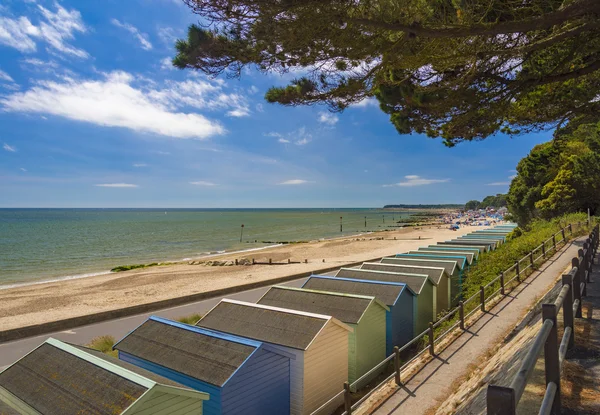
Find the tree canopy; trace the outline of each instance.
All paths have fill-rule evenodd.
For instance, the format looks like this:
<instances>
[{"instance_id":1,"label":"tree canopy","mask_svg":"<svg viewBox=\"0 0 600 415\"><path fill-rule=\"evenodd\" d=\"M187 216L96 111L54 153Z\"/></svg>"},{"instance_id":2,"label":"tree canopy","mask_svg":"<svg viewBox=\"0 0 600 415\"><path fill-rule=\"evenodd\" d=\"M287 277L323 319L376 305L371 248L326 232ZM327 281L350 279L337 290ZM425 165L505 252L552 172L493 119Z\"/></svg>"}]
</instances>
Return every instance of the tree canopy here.
<instances>
[{"instance_id":1,"label":"tree canopy","mask_svg":"<svg viewBox=\"0 0 600 415\"><path fill-rule=\"evenodd\" d=\"M592 214L600 214L600 123L581 124L573 128L569 127L559 130L552 141L535 146L528 156L521 160L517 167L518 174L511 184L508 196L508 205L510 211L520 224L526 224L536 217L550 218L567 213L578 212L586 212L589 207Z\"/></svg>"},{"instance_id":2,"label":"tree canopy","mask_svg":"<svg viewBox=\"0 0 600 415\"><path fill-rule=\"evenodd\" d=\"M600 1L595 0L193 0L183 0L200 17L200 24L189 27L187 39L177 41L175 67L197 69L207 74L239 77L248 65L264 72L292 72L298 76L288 86L271 88L266 94L266 101L290 106L326 103L332 111L340 111L369 97L376 97L400 134L415 132L442 138L449 147L461 141L483 139L498 131L515 134L578 122L583 123L600 110L600 102L596 98L600 92Z\"/></svg>"},{"instance_id":3,"label":"tree canopy","mask_svg":"<svg viewBox=\"0 0 600 415\"><path fill-rule=\"evenodd\" d=\"M469 200L465 205L464 209L467 210L473 210L478 209L479 205L481 202L477 200Z\"/></svg>"}]
</instances>

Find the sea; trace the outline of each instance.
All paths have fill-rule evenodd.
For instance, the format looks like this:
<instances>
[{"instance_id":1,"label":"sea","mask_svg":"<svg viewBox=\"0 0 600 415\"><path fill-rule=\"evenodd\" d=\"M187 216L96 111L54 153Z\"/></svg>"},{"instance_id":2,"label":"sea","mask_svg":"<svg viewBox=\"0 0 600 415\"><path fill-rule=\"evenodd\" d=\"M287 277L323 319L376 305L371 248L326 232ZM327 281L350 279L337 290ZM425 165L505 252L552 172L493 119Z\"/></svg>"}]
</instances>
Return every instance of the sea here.
<instances>
[{"instance_id":1,"label":"sea","mask_svg":"<svg viewBox=\"0 0 600 415\"><path fill-rule=\"evenodd\" d=\"M0 289L43 282L87 277L109 273L115 266L144 263L190 260L226 252L258 250L285 242L327 239L370 232L398 226L397 220L411 216L414 212L390 211L379 209L0 209Z\"/></svg>"}]
</instances>

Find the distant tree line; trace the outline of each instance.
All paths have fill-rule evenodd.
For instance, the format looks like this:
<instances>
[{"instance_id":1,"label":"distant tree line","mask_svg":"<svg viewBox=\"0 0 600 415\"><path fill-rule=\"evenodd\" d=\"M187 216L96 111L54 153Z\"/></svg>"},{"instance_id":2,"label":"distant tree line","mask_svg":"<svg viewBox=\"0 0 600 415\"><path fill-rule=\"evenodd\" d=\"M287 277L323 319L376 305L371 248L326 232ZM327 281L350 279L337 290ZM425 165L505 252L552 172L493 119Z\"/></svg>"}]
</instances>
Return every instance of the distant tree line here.
<instances>
[{"instance_id":1,"label":"distant tree line","mask_svg":"<svg viewBox=\"0 0 600 415\"><path fill-rule=\"evenodd\" d=\"M526 225L533 219L538 217L546 219L574 212L587 212L588 207L593 215L600 213L600 122L565 127L558 130L551 141L535 146L529 154L518 163L517 170L518 174L512 181L508 195L508 207L515 220L521 225Z\"/></svg>"},{"instance_id":2,"label":"distant tree line","mask_svg":"<svg viewBox=\"0 0 600 415\"><path fill-rule=\"evenodd\" d=\"M507 194L497 194L495 195L486 196L482 201L472 200L468 202L464 205L465 210L469 210L484 209L490 207L498 208L507 206Z\"/></svg>"}]
</instances>

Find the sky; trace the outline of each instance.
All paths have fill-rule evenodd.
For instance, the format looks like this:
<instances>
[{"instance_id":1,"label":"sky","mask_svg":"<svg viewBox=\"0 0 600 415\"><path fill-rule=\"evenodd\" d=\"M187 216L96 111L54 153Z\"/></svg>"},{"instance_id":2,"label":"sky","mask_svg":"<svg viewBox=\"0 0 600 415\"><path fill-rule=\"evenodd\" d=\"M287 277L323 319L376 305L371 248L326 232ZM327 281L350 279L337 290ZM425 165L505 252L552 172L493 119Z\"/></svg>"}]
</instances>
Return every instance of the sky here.
<instances>
[{"instance_id":1,"label":"sky","mask_svg":"<svg viewBox=\"0 0 600 415\"><path fill-rule=\"evenodd\" d=\"M512 138L500 134L481 142L463 143L449 149L440 140L418 135L399 135L374 100L366 100L340 113L330 113L324 105L292 108L266 103L263 95L269 87L288 83L294 74L263 74L251 68L239 79L209 78L195 71L174 69L169 62L175 54L174 41L185 36L187 26L200 20L180 0L106 0L100 1L52 0L2 0L0 10L0 207L204 207L208 208L277 207L380 207L386 204L460 203L507 191L516 165L535 145L551 139L551 131Z\"/></svg>"}]
</instances>

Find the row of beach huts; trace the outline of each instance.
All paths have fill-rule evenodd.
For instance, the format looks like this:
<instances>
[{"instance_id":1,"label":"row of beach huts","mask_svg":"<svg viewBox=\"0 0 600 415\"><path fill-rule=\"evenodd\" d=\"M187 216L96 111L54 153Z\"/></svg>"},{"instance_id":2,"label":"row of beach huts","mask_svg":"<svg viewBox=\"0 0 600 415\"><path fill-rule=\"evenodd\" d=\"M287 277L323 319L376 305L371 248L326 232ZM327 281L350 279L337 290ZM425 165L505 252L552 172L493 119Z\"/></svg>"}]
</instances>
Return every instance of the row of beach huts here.
<instances>
[{"instance_id":1,"label":"row of beach huts","mask_svg":"<svg viewBox=\"0 0 600 415\"><path fill-rule=\"evenodd\" d=\"M311 275L301 288L274 285L255 303L223 299L193 326L153 316L116 343L118 359L88 348L59 341L51 338L0 373L0 414L42 414L46 415L105 414L149 415L168 414L311 414L318 409L320 413L333 412L342 402L332 398L339 394L344 382L352 383L393 353L393 347L403 345L428 328L428 324L460 301L463 273L485 253L498 247L515 225L505 224L490 229L478 230L458 238L351 268L342 268L330 275Z\"/></svg>"}]
</instances>

